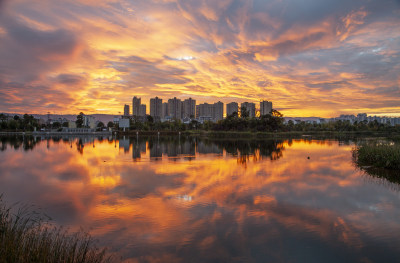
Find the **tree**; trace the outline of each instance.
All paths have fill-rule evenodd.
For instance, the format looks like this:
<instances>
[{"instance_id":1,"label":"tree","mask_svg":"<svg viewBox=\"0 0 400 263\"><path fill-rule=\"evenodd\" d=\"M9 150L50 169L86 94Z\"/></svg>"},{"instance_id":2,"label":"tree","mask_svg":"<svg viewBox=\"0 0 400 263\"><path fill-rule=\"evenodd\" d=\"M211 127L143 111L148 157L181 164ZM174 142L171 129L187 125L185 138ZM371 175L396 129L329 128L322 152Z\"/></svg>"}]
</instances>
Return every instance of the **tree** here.
<instances>
[{"instance_id":1,"label":"tree","mask_svg":"<svg viewBox=\"0 0 400 263\"><path fill-rule=\"evenodd\" d=\"M77 118L76 123L77 128L82 128L83 124L84 114L83 112L80 112L78 116L77 114Z\"/></svg>"},{"instance_id":2,"label":"tree","mask_svg":"<svg viewBox=\"0 0 400 263\"><path fill-rule=\"evenodd\" d=\"M98 121L97 127L100 128L104 128L105 127L104 123L100 121L99 123Z\"/></svg>"},{"instance_id":3,"label":"tree","mask_svg":"<svg viewBox=\"0 0 400 263\"><path fill-rule=\"evenodd\" d=\"M113 128L114 127L114 123L111 121L110 120L107 124L108 129L109 128Z\"/></svg>"},{"instance_id":4,"label":"tree","mask_svg":"<svg viewBox=\"0 0 400 263\"><path fill-rule=\"evenodd\" d=\"M68 122L63 122L62 125L62 127L64 127L68 128L69 124Z\"/></svg>"},{"instance_id":5,"label":"tree","mask_svg":"<svg viewBox=\"0 0 400 263\"><path fill-rule=\"evenodd\" d=\"M273 108L271 112L272 116L277 117L283 117L283 114L278 111L274 109Z\"/></svg>"},{"instance_id":6,"label":"tree","mask_svg":"<svg viewBox=\"0 0 400 263\"><path fill-rule=\"evenodd\" d=\"M59 122L53 122L52 127L56 129L60 128L61 127L61 123Z\"/></svg>"}]
</instances>

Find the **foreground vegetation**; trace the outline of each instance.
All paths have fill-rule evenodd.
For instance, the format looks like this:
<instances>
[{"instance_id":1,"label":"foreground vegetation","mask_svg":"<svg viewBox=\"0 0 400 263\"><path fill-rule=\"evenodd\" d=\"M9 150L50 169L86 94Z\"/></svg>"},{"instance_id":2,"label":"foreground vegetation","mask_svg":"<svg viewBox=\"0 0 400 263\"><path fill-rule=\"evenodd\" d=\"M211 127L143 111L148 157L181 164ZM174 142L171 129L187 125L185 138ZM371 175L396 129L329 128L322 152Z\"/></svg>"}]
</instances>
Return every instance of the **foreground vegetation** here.
<instances>
[{"instance_id":1,"label":"foreground vegetation","mask_svg":"<svg viewBox=\"0 0 400 263\"><path fill-rule=\"evenodd\" d=\"M44 220L44 217L33 212L26 208L19 209L14 216L11 208L6 206L2 200L2 196L0 196L0 262L72 262L109 262L110 258L106 257L104 249L99 249L94 245L91 237L87 234L79 233L69 234L61 228L53 226L48 222Z\"/></svg>"},{"instance_id":2,"label":"foreground vegetation","mask_svg":"<svg viewBox=\"0 0 400 263\"><path fill-rule=\"evenodd\" d=\"M376 168L380 168L393 169L400 170L400 144L379 144L373 143L375 144L366 144L356 147L353 151L353 155L355 163L360 167L367 166L371 166Z\"/></svg>"}]
</instances>

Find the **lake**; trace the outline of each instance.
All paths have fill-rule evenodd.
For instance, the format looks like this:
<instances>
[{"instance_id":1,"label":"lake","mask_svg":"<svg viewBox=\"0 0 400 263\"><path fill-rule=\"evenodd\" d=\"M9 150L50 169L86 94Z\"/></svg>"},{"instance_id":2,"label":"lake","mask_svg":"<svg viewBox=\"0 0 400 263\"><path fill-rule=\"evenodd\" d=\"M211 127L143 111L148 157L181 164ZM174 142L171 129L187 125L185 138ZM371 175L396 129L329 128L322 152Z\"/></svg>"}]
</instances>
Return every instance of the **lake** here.
<instances>
[{"instance_id":1,"label":"lake","mask_svg":"<svg viewBox=\"0 0 400 263\"><path fill-rule=\"evenodd\" d=\"M17 202L34 205L36 209L51 217L55 224L63 225L73 231L87 230L103 246L118 256L118 261L131 262L400 262L400 193L398 184L369 175L357 169L353 163L351 151L355 142L351 140L315 140L310 138L287 140L204 139L192 137L124 137L116 138L74 137L55 138L14 136L1 138L0 165L0 190L6 203L11 205Z\"/></svg>"}]
</instances>

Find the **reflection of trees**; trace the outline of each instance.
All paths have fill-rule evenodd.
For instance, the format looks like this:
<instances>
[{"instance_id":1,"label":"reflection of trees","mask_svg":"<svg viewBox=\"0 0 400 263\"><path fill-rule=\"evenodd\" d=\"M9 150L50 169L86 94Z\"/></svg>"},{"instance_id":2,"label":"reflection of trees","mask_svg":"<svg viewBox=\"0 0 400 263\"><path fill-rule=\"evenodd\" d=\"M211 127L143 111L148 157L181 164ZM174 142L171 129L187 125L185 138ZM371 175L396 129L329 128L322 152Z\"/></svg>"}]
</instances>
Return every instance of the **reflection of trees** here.
<instances>
[{"instance_id":1,"label":"reflection of trees","mask_svg":"<svg viewBox=\"0 0 400 263\"><path fill-rule=\"evenodd\" d=\"M32 136L14 135L12 136L2 136L1 139L1 145L2 143L0 150L3 151L7 149L7 145L10 145L12 148L17 149L21 148L25 151L28 151L34 149L34 148L41 140L41 138L39 138Z\"/></svg>"},{"instance_id":2,"label":"reflection of trees","mask_svg":"<svg viewBox=\"0 0 400 263\"><path fill-rule=\"evenodd\" d=\"M227 153L233 156L238 156L238 162L243 164L249 161L251 156L254 161L258 161L264 157L267 157L271 160L277 160L283 156L283 152L284 148L283 144L283 140L216 140L211 142L219 147L225 149Z\"/></svg>"},{"instance_id":3,"label":"reflection of trees","mask_svg":"<svg viewBox=\"0 0 400 263\"><path fill-rule=\"evenodd\" d=\"M83 154L83 150L84 146L82 139L81 138L77 141L76 146L77 144L77 149L80 154Z\"/></svg>"},{"instance_id":4,"label":"reflection of trees","mask_svg":"<svg viewBox=\"0 0 400 263\"><path fill-rule=\"evenodd\" d=\"M359 170L360 170L366 174L373 177L382 179L386 179L388 181L393 183L400 184L400 172L396 170L390 170L382 168L369 167L365 166L358 166L355 162L355 164Z\"/></svg>"}]
</instances>

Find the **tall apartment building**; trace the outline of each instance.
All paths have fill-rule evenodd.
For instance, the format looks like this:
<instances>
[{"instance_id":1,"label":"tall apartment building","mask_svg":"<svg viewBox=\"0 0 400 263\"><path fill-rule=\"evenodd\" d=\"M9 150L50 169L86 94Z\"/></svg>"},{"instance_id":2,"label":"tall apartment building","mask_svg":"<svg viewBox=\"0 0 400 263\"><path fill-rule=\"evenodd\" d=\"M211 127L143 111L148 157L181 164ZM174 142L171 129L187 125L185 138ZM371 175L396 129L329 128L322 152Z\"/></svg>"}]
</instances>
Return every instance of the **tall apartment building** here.
<instances>
[{"instance_id":1,"label":"tall apartment building","mask_svg":"<svg viewBox=\"0 0 400 263\"><path fill-rule=\"evenodd\" d=\"M202 117L203 118L208 118L212 119L213 117L213 104L204 103L196 106L196 117L198 118Z\"/></svg>"},{"instance_id":2,"label":"tall apartment building","mask_svg":"<svg viewBox=\"0 0 400 263\"><path fill-rule=\"evenodd\" d=\"M263 115L271 114L272 110L272 102L266 101L262 100L264 101L260 101L260 113L261 117Z\"/></svg>"},{"instance_id":3,"label":"tall apartment building","mask_svg":"<svg viewBox=\"0 0 400 263\"><path fill-rule=\"evenodd\" d=\"M140 110L141 100L142 99L135 96L134 98L133 96L132 105L132 112L133 116L140 116L139 112Z\"/></svg>"},{"instance_id":4,"label":"tall apartment building","mask_svg":"<svg viewBox=\"0 0 400 263\"><path fill-rule=\"evenodd\" d=\"M196 106L196 117L202 119L207 119L215 121L222 120L223 118L223 103L221 102L216 102L218 103L210 104L206 103L200 104Z\"/></svg>"},{"instance_id":5,"label":"tall apartment building","mask_svg":"<svg viewBox=\"0 0 400 263\"><path fill-rule=\"evenodd\" d=\"M164 119L168 116L169 116L168 105L168 104L169 103L166 102L162 103L162 111L161 118Z\"/></svg>"},{"instance_id":6,"label":"tall apartment building","mask_svg":"<svg viewBox=\"0 0 400 263\"><path fill-rule=\"evenodd\" d=\"M238 103L234 102L233 102L226 104L226 114L227 116L231 115L235 112L238 113L239 111L238 107Z\"/></svg>"},{"instance_id":7,"label":"tall apartment building","mask_svg":"<svg viewBox=\"0 0 400 263\"><path fill-rule=\"evenodd\" d=\"M173 99L169 99L168 102L168 106L169 116L174 119L181 119L182 117L182 104L181 100L174 97Z\"/></svg>"},{"instance_id":8,"label":"tall apartment building","mask_svg":"<svg viewBox=\"0 0 400 263\"><path fill-rule=\"evenodd\" d=\"M136 116L140 116L142 117L146 116L146 106L145 104L141 104L139 108L139 114Z\"/></svg>"},{"instance_id":9,"label":"tall apartment building","mask_svg":"<svg viewBox=\"0 0 400 263\"><path fill-rule=\"evenodd\" d=\"M182 117L185 118L185 117L189 118L194 117L192 118L196 117L196 100L194 100L191 98L184 100L183 103Z\"/></svg>"},{"instance_id":10,"label":"tall apartment building","mask_svg":"<svg viewBox=\"0 0 400 263\"><path fill-rule=\"evenodd\" d=\"M241 103L241 108L243 107L249 112L249 116L250 118L255 117L255 103L243 102L245 103Z\"/></svg>"},{"instance_id":11,"label":"tall apartment building","mask_svg":"<svg viewBox=\"0 0 400 263\"><path fill-rule=\"evenodd\" d=\"M150 114L151 116L161 118L162 116L162 108L163 102L162 104L162 99L161 99L157 97L150 99Z\"/></svg>"},{"instance_id":12,"label":"tall apartment building","mask_svg":"<svg viewBox=\"0 0 400 263\"><path fill-rule=\"evenodd\" d=\"M129 105L125 104L124 107L124 116L129 116L130 112Z\"/></svg>"},{"instance_id":13,"label":"tall apartment building","mask_svg":"<svg viewBox=\"0 0 400 263\"><path fill-rule=\"evenodd\" d=\"M213 108L214 110L213 115L213 119L216 121L222 120L223 119L223 115L224 109L223 111L224 106L222 102L218 101L218 102L213 104Z\"/></svg>"}]
</instances>

